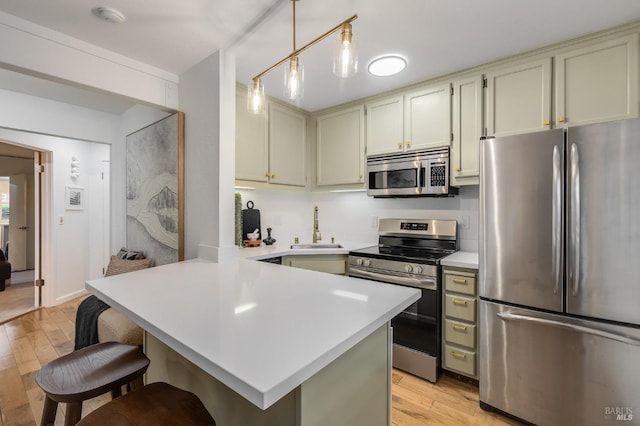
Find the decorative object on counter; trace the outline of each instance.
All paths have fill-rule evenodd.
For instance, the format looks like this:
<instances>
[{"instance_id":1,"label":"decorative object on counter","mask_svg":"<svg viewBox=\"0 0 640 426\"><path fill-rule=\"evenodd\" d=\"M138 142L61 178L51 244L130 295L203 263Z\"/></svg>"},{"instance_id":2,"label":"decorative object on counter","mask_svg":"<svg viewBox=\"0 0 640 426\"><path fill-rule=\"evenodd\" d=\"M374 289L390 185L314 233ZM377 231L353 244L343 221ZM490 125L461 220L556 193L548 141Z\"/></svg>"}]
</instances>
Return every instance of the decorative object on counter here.
<instances>
[{"instance_id":1,"label":"decorative object on counter","mask_svg":"<svg viewBox=\"0 0 640 426\"><path fill-rule=\"evenodd\" d=\"M242 225L242 198L240 193L236 191L235 196L235 245L242 246L243 234L242 235L243 230Z\"/></svg>"},{"instance_id":2,"label":"decorative object on counter","mask_svg":"<svg viewBox=\"0 0 640 426\"><path fill-rule=\"evenodd\" d=\"M272 228L268 227L267 230L268 236L265 240L264 238L264 243L267 245L271 245L275 243L276 241L276 239L272 238L271 234Z\"/></svg>"},{"instance_id":3,"label":"decorative object on counter","mask_svg":"<svg viewBox=\"0 0 640 426\"><path fill-rule=\"evenodd\" d=\"M254 209L254 205L253 201L246 201L247 208L242 210L242 236L245 237L250 233L254 233L257 228L258 235L257 240L262 240L261 234L260 213L259 209Z\"/></svg>"},{"instance_id":4,"label":"decorative object on counter","mask_svg":"<svg viewBox=\"0 0 640 426\"><path fill-rule=\"evenodd\" d=\"M258 239L259 235L259 231L257 228L251 233L247 233L247 239L249 239L251 241L255 241Z\"/></svg>"}]
</instances>

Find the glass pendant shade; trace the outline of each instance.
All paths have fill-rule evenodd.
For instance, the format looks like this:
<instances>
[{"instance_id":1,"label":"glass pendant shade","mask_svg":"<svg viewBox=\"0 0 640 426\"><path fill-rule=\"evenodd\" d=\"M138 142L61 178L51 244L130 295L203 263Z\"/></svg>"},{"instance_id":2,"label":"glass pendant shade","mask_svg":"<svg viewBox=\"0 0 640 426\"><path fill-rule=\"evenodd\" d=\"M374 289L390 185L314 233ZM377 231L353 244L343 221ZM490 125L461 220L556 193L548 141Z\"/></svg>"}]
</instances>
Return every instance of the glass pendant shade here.
<instances>
[{"instance_id":1,"label":"glass pendant shade","mask_svg":"<svg viewBox=\"0 0 640 426\"><path fill-rule=\"evenodd\" d=\"M264 91L264 87L260 79L256 79L247 85L248 92L247 95L247 110L251 113L256 114L261 114L264 110L265 100Z\"/></svg>"},{"instance_id":2,"label":"glass pendant shade","mask_svg":"<svg viewBox=\"0 0 640 426\"><path fill-rule=\"evenodd\" d=\"M343 25L341 33L334 48L333 69L335 75L342 78L350 77L356 74L358 65L357 40L352 33L352 27L350 23L347 23Z\"/></svg>"},{"instance_id":3,"label":"glass pendant shade","mask_svg":"<svg viewBox=\"0 0 640 426\"><path fill-rule=\"evenodd\" d=\"M304 66L300 64L297 55L291 58L289 64L285 66L284 87L284 95L287 99L296 100L301 99L303 95L304 81Z\"/></svg>"}]
</instances>

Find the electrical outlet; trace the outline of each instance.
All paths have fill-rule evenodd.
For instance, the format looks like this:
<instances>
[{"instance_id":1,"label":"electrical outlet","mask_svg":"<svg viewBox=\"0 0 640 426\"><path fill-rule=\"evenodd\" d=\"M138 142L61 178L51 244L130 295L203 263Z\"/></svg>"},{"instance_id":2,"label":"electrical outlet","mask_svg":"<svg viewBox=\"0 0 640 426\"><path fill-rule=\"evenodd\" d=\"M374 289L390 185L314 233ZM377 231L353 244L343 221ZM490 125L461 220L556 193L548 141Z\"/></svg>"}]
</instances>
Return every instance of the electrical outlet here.
<instances>
[{"instance_id":1,"label":"electrical outlet","mask_svg":"<svg viewBox=\"0 0 640 426\"><path fill-rule=\"evenodd\" d=\"M373 228L377 228L378 226L378 216L371 216L371 225L369 225Z\"/></svg>"},{"instance_id":2,"label":"electrical outlet","mask_svg":"<svg viewBox=\"0 0 640 426\"><path fill-rule=\"evenodd\" d=\"M470 225L470 216L468 215L462 215L460 219L461 220L461 224L463 229L469 229Z\"/></svg>"}]
</instances>

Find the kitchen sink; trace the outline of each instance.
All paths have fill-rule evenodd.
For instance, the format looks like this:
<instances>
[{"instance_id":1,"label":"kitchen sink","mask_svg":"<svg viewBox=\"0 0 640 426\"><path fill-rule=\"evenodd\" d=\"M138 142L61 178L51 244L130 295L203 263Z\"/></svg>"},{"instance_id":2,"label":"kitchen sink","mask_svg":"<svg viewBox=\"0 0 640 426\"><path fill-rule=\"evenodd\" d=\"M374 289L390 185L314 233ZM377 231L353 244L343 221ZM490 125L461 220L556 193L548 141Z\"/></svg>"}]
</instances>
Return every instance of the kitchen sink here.
<instances>
[{"instance_id":1,"label":"kitchen sink","mask_svg":"<svg viewBox=\"0 0 640 426\"><path fill-rule=\"evenodd\" d=\"M312 243L310 244L293 244L291 245L291 249L334 249L343 248L343 246L339 244L335 243Z\"/></svg>"}]
</instances>

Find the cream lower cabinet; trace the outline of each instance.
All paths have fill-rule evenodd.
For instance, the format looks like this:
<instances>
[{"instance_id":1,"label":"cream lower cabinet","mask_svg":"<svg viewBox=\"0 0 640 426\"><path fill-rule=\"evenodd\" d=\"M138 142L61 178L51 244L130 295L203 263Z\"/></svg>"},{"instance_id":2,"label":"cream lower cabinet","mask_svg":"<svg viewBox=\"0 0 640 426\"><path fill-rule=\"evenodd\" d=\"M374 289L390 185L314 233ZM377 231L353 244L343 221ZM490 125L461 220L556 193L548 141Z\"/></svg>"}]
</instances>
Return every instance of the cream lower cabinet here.
<instances>
[{"instance_id":1,"label":"cream lower cabinet","mask_svg":"<svg viewBox=\"0 0 640 426\"><path fill-rule=\"evenodd\" d=\"M579 48L555 56L555 126L560 127L638 117L638 33Z\"/></svg>"},{"instance_id":2,"label":"cream lower cabinet","mask_svg":"<svg viewBox=\"0 0 640 426\"><path fill-rule=\"evenodd\" d=\"M326 254L324 255L295 255L283 256L282 261L282 265L334 274L345 275L347 271L347 255L337 254Z\"/></svg>"},{"instance_id":3,"label":"cream lower cabinet","mask_svg":"<svg viewBox=\"0 0 640 426\"><path fill-rule=\"evenodd\" d=\"M483 75L477 75L457 80L452 83L452 141L450 157L451 173L450 179L453 186L474 185L479 183L479 144L483 131Z\"/></svg>"},{"instance_id":4,"label":"cream lower cabinet","mask_svg":"<svg viewBox=\"0 0 640 426\"><path fill-rule=\"evenodd\" d=\"M366 104L367 142L367 155L383 154L425 149L446 146L450 146L451 122L451 104L450 83L430 86L399 96L393 97Z\"/></svg>"},{"instance_id":5,"label":"cream lower cabinet","mask_svg":"<svg viewBox=\"0 0 640 426\"><path fill-rule=\"evenodd\" d=\"M443 307L443 318L442 325L443 329L442 368L477 380L478 374L478 314L477 271L472 269L445 267L443 274L444 278Z\"/></svg>"},{"instance_id":6,"label":"cream lower cabinet","mask_svg":"<svg viewBox=\"0 0 640 426\"><path fill-rule=\"evenodd\" d=\"M364 184L365 157L364 112L364 105L350 108L317 117L317 186L356 184Z\"/></svg>"}]
</instances>

